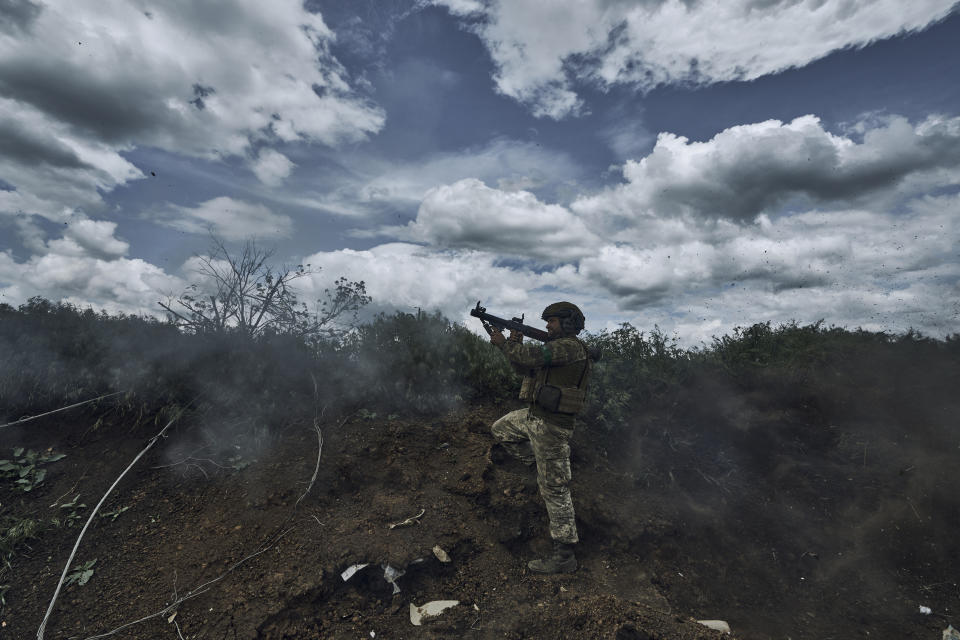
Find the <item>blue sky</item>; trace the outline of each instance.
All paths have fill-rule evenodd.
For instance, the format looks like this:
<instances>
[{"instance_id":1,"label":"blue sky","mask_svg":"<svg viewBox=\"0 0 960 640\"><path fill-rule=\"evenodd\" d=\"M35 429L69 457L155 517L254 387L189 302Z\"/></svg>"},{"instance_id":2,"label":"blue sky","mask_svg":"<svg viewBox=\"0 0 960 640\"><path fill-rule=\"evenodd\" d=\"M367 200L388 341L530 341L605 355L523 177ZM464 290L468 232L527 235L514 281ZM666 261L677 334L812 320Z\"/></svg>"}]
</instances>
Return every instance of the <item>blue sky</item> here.
<instances>
[{"instance_id":1,"label":"blue sky","mask_svg":"<svg viewBox=\"0 0 960 640\"><path fill-rule=\"evenodd\" d=\"M656 325L690 345L754 322L813 322L942 336L960 331L960 13L951 1L835 0L581 0L285 1L226 0L192 1L78 0L69 4L0 0L0 300L16 305L35 295L115 311L150 314L197 279L195 257L209 245L208 229L233 244L253 236L282 263L310 262L320 272L299 281L308 300L341 275L366 282L376 309L434 309L462 322L478 298L493 311L536 317L544 305L561 297L581 304L593 332L628 321L644 330Z\"/></svg>"}]
</instances>

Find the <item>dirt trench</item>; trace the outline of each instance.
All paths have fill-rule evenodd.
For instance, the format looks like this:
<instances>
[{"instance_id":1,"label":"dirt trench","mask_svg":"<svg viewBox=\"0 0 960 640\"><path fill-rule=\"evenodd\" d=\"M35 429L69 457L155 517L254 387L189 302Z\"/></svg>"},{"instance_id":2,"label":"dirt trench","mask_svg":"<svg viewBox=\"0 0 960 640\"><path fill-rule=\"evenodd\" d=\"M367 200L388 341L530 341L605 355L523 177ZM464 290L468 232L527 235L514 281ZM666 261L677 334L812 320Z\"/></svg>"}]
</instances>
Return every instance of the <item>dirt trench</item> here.
<instances>
[{"instance_id":1,"label":"dirt trench","mask_svg":"<svg viewBox=\"0 0 960 640\"><path fill-rule=\"evenodd\" d=\"M112 638L591 638L681 640L716 638L938 638L957 606L957 542L930 514L956 485L950 478L919 493L909 471L896 475L896 465L909 458L898 443L874 438L876 465L861 464L857 425L833 426L804 409L774 411L741 406L707 427L690 414L641 415L627 437L579 428L573 441L574 496L581 536L578 572L541 578L527 572L526 561L549 550L545 514L531 471L517 464L493 464L489 424L514 404L467 407L436 418L370 416L322 425L323 446L309 422L266 431L205 430L205 425L183 425L133 470L102 509L119 515L95 519L74 564L96 559L95 572L87 584L66 586L55 607L46 638L87 638L119 629ZM51 424L3 435L2 446L53 447L68 457L50 466L46 482L28 495L3 488L4 512L47 517L59 496L80 493L89 510L142 446L144 438ZM33 638L78 532L78 526L51 528L16 554L0 637ZM417 627L410 622L410 606L450 598L461 603ZM734 630L730 637L699 624L696 619L724 619ZM883 498L909 490L913 502ZM346 581L344 570L367 563ZM435 546L449 554L449 563L437 558ZM934 615L919 614L919 604L932 607Z\"/></svg>"}]
</instances>

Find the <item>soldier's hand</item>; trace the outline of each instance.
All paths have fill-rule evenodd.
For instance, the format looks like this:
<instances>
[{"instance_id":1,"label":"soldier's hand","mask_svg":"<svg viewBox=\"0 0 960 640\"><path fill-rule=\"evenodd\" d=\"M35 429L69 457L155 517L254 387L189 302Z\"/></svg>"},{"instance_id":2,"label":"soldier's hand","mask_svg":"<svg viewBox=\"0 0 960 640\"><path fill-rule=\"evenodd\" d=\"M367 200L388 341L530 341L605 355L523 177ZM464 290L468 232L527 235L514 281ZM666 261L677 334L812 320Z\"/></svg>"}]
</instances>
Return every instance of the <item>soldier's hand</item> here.
<instances>
[{"instance_id":1,"label":"soldier's hand","mask_svg":"<svg viewBox=\"0 0 960 640\"><path fill-rule=\"evenodd\" d=\"M522 331L511 330L509 338L510 342L522 343L523 337Z\"/></svg>"},{"instance_id":2,"label":"soldier's hand","mask_svg":"<svg viewBox=\"0 0 960 640\"><path fill-rule=\"evenodd\" d=\"M494 328L490 335L490 340L492 344L498 347L502 345L507 341L505 337L500 329Z\"/></svg>"}]
</instances>

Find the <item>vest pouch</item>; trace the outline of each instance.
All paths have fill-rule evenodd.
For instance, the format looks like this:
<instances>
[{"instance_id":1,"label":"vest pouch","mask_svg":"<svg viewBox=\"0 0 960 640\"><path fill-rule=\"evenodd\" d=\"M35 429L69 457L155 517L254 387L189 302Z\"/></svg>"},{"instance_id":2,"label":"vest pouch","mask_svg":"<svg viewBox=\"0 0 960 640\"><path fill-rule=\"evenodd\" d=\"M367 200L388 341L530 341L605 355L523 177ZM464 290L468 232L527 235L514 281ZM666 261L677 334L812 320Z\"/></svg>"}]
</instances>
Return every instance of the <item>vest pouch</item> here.
<instances>
[{"instance_id":1,"label":"vest pouch","mask_svg":"<svg viewBox=\"0 0 960 640\"><path fill-rule=\"evenodd\" d=\"M561 413L567 413L574 414L579 412L584 406L586 398L586 391L574 388L562 388L561 395L557 411Z\"/></svg>"},{"instance_id":2,"label":"vest pouch","mask_svg":"<svg viewBox=\"0 0 960 640\"><path fill-rule=\"evenodd\" d=\"M533 376L524 376L522 380L519 398L521 401L530 402L534 401L534 390L537 382Z\"/></svg>"},{"instance_id":3,"label":"vest pouch","mask_svg":"<svg viewBox=\"0 0 960 640\"><path fill-rule=\"evenodd\" d=\"M562 392L561 388L553 385L545 384L540 389L536 397L536 404L546 411L555 413L558 412L561 404Z\"/></svg>"}]
</instances>

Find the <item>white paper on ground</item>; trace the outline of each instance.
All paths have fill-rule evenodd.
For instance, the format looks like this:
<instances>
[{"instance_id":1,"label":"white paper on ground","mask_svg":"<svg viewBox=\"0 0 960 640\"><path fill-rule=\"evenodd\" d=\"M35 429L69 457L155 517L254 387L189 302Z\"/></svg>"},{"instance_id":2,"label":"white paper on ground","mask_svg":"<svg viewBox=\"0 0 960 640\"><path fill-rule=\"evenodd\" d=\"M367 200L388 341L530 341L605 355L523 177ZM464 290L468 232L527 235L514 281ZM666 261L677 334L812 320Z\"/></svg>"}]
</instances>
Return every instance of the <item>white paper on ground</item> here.
<instances>
[{"instance_id":1,"label":"white paper on ground","mask_svg":"<svg viewBox=\"0 0 960 640\"><path fill-rule=\"evenodd\" d=\"M447 609L459 604L458 600L438 600L425 603L425 604L418 607L412 603L410 605L410 618L413 625L418 626L422 626L422 618L430 616L434 616L438 615Z\"/></svg>"},{"instance_id":2,"label":"white paper on ground","mask_svg":"<svg viewBox=\"0 0 960 640\"><path fill-rule=\"evenodd\" d=\"M722 620L698 620L697 622L702 625L712 629L717 630L728 634L732 633L728 623Z\"/></svg>"},{"instance_id":3,"label":"white paper on ground","mask_svg":"<svg viewBox=\"0 0 960 640\"><path fill-rule=\"evenodd\" d=\"M356 572L370 565L367 563L363 563L361 564L355 564L351 566L344 570L341 574L342 580L345 581L349 580Z\"/></svg>"}]
</instances>

